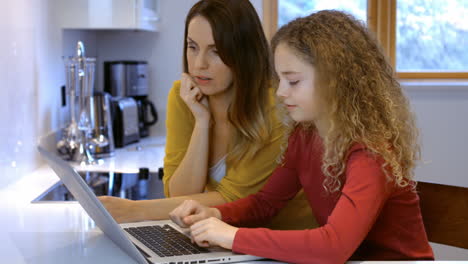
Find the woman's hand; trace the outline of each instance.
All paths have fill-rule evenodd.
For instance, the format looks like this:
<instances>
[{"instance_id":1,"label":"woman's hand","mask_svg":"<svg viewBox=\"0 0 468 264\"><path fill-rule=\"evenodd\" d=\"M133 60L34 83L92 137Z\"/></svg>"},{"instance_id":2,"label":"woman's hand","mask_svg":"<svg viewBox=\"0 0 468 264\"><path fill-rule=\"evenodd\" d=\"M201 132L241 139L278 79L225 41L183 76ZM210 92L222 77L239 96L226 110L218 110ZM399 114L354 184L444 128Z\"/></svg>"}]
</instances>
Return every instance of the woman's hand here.
<instances>
[{"instance_id":1,"label":"woman's hand","mask_svg":"<svg viewBox=\"0 0 468 264\"><path fill-rule=\"evenodd\" d=\"M186 73L182 73L181 83L180 96L189 108L197 121L209 122L211 116L208 105L208 100L206 96L201 92L200 88L196 86L196 84L191 76Z\"/></svg>"},{"instance_id":2,"label":"woman's hand","mask_svg":"<svg viewBox=\"0 0 468 264\"><path fill-rule=\"evenodd\" d=\"M140 217L142 212L139 212L135 205L136 201L109 196L99 196L98 198L114 219L119 223L124 223L133 222L145 220Z\"/></svg>"},{"instance_id":3,"label":"woman's hand","mask_svg":"<svg viewBox=\"0 0 468 264\"><path fill-rule=\"evenodd\" d=\"M238 228L229 225L225 223L219 219L214 217L210 217L210 218L200 221L194 224L190 227L192 239L200 246L202 247L219 246L231 250L236 233L238 230Z\"/></svg>"},{"instance_id":4,"label":"woman's hand","mask_svg":"<svg viewBox=\"0 0 468 264\"><path fill-rule=\"evenodd\" d=\"M196 201L192 200L186 200L171 212L168 214L171 220L178 225L182 227L186 227L190 226L199 221L212 217L219 219L221 219L221 214L218 209L205 206Z\"/></svg>"}]
</instances>

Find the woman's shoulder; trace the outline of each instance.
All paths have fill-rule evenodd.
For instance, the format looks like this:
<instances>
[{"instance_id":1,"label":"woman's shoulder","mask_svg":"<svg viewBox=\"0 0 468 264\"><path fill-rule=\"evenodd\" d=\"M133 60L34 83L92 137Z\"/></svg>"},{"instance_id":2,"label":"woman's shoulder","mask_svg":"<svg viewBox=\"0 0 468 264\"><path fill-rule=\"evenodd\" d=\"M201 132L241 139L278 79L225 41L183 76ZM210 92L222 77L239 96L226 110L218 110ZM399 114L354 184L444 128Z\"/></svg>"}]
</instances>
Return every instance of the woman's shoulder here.
<instances>
[{"instance_id":1,"label":"woman's shoulder","mask_svg":"<svg viewBox=\"0 0 468 264\"><path fill-rule=\"evenodd\" d=\"M169 97L173 97L177 96L180 97L180 95L181 81L179 80L175 80L177 81L174 81L172 86L169 92Z\"/></svg>"},{"instance_id":2,"label":"woman's shoulder","mask_svg":"<svg viewBox=\"0 0 468 264\"><path fill-rule=\"evenodd\" d=\"M180 80L176 80L175 82L174 80L172 87L169 92L168 97L168 105L171 106L178 105L180 108L180 106L184 106L185 104L182 99L180 95L181 83L181 81Z\"/></svg>"},{"instance_id":3,"label":"woman's shoulder","mask_svg":"<svg viewBox=\"0 0 468 264\"><path fill-rule=\"evenodd\" d=\"M188 118L193 119L193 117L190 110L180 96L181 82L180 80L173 81L173 85L169 92L167 102L168 114L167 118L175 121L180 122L180 120L179 119L184 117L185 116Z\"/></svg>"}]
</instances>

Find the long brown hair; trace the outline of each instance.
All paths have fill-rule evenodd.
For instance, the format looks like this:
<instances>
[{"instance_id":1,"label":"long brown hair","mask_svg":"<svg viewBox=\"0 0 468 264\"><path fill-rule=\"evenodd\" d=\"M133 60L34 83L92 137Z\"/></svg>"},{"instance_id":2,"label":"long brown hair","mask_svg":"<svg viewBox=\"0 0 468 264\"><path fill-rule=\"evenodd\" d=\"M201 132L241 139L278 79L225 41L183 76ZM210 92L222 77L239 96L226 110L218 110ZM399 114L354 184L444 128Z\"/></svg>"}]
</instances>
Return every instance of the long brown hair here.
<instances>
[{"instance_id":1,"label":"long brown hair","mask_svg":"<svg viewBox=\"0 0 468 264\"><path fill-rule=\"evenodd\" d=\"M251 158L263 146L268 142L271 131L271 125L268 116L269 95L268 91L271 85L271 64L268 44L263 31L260 20L254 8L248 0L203 0L196 3L191 9L186 17L184 39L183 62L184 72L188 72L187 52L187 45L188 25L195 16L201 16L208 20L211 26L216 48L221 59L231 70L233 74L233 99L228 108L228 118L235 129L226 162L238 161L246 154Z\"/></svg>"},{"instance_id":2,"label":"long brown hair","mask_svg":"<svg viewBox=\"0 0 468 264\"><path fill-rule=\"evenodd\" d=\"M347 159L346 154L353 144L358 143L365 145L368 150L383 159L382 167L389 180L394 180L401 188L411 183L416 162L420 157L420 147L418 143L418 131L415 124L415 119L409 108L409 103L394 75L394 71L383 54L381 48L363 23L357 20L350 15L339 11L326 10L318 12L303 18L299 18L282 27L272 39L272 50L276 49L280 43L284 43L294 51L296 55L313 65L318 73L317 87L320 95L328 104L327 114L331 125L323 141L324 149L322 170L325 175L324 188L331 192L340 190L342 183L340 178L346 168Z\"/></svg>"}]
</instances>

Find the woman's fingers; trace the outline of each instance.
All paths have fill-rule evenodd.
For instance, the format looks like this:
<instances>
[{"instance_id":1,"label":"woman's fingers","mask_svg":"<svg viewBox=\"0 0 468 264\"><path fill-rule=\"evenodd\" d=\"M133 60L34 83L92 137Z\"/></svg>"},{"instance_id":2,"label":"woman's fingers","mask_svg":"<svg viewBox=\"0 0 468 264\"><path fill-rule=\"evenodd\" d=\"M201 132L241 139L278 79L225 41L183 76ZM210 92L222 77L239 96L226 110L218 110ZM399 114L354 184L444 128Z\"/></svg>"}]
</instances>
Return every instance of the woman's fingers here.
<instances>
[{"instance_id":1,"label":"woman's fingers","mask_svg":"<svg viewBox=\"0 0 468 264\"><path fill-rule=\"evenodd\" d=\"M198 92L195 97L197 101L199 101L203 98L203 94L200 93L202 92Z\"/></svg>"},{"instance_id":2,"label":"woman's fingers","mask_svg":"<svg viewBox=\"0 0 468 264\"><path fill-rule=\"evenodd\" d=\"M180 96L185 103L191 111L197 121L209 121L210 117L210 111L206 103L207 102L203 103L207 98L190 75L186 73L183 73L181 79Z\"/></svg>"},{"instance_id":3,"label":"woman's fingers","mask_svg":"<svg viewBox=\"0 0 468 264\"><path fill-rule=\"evenodd\" d=\"M192 89L192 83L189 78L189 75L185 73L183 73L181 79L181 87L180 92L182 96Z\"/></svg>"},{"instance_id":4,"label":"woman's fingers","mask_svg":"<svg viewBox=\"0 0 468 264\"><path fill-rule=\"evenodd\" d=\"M201 92L200 88L196 87L192 87L194 88L189 92L190 96L193 100L198 102L203 97L203 93Z\"/></svg>"},{"instance_id":5,"label":"woman's fingers","mask_svg":"<svg viewBox=\"0 0 468 264\"><path fill-rule=\"evenodd\" d=\"M184 97L186 96L184 95L188 95L189 98L195 98L197 102L198 101L202 98L203 95L201 91L196 85L196 84L193 79L189 74L185 73L182 74L181 87L181 96Z\"/></svg>"},{"instance_id":6,"label":"woman's fingers","mask_svg":"<svg viewBox=\"0 0 468 264\"><path fill-rule=\"evenodd\" d=\"M181 83L181 92L187 93L188 91L193 90L194 87L196 87L196 83L190 75L186 73L184 73L182 74Z\"/></svg>"}]
</instances>

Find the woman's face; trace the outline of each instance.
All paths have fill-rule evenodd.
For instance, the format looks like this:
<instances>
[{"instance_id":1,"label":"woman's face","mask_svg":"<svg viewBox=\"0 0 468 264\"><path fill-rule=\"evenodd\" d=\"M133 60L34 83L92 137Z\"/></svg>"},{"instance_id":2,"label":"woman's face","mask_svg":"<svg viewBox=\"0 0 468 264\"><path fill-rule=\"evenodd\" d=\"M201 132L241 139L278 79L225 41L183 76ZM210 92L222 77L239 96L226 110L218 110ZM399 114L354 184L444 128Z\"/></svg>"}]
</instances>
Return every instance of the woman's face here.
<instances>
[{"instance_id":1,"label":"woman's face","mask_svg":"<svg viewBox=\"0 0 468 264\"><path fill-rule=\"evenodd\" d=\"M213 37L211 25L203 16L195 16L189 23L188 27L187 46L186 54L189 74L193 77L195 82L197 83L203 94L210 96L223 93L229 89L233 81L233 74L229 67L225 65L219 56L217 51Z\"/></svg>"},{"instance_id":2,"label":"woman's face","mask_svg":"<svg viewBox=\"0 0 468 264\"><path fill-rule=\"evenodd\" d=\"M315 122L323 117L325 112L325 106L323 102L319 97L316 85L316 72L315 67L308 63L298 56L284 43L280 43L277 47L274 54L275 64L275 70L279 78L279 86L277 91L277 95L286 106L292 119L298 122Z\"/></svg>"}]
</instances>

